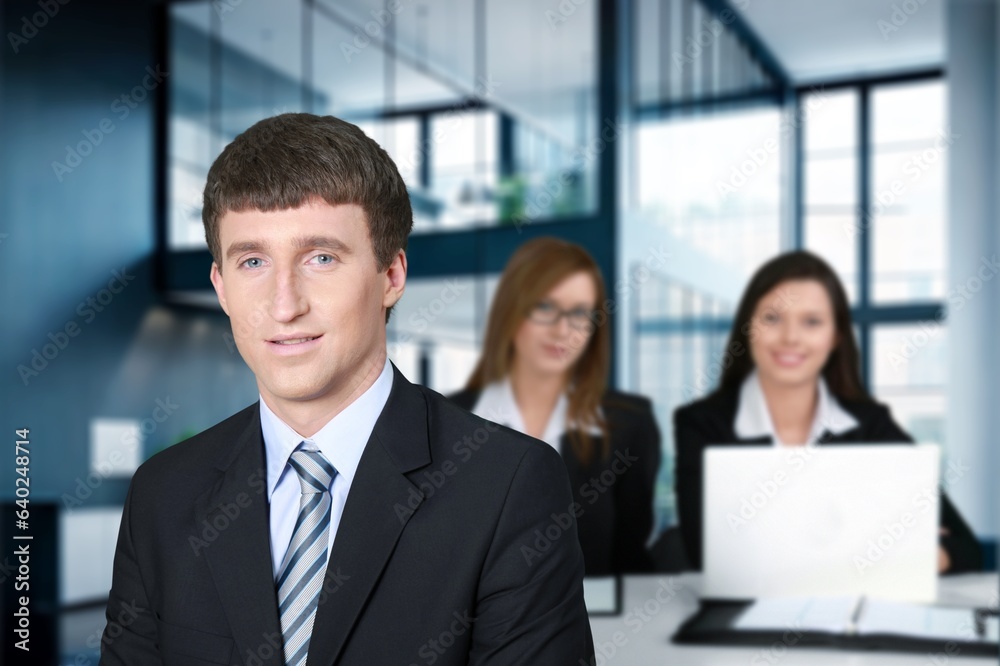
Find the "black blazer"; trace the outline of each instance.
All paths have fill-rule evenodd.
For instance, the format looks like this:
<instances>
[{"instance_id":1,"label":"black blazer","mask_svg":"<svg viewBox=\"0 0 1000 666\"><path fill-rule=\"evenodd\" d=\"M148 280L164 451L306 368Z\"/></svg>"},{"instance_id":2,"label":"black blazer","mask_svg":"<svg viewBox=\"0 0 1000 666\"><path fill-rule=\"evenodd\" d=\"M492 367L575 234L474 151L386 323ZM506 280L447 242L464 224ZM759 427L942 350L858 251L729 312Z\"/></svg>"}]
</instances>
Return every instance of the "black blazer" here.
<instances>
[{"instance_id":1,"label":"black blazer","mask_svg":"<svg viewBox=\"0 0 1000 666\"><path fill-rule=\"evenodd\" d=\"M579 505L577 523L588 576L652 571L654 565L645 544L653 529L653 502L656 480L661 460L660 433L649 400L643 397L608 390L602 400L602 409L608 422L610 436L609 457L603 460L596 454L588 465L583 465L574 453L568 435L564 435L560 444L561 455L569 476L574 502ZM480 391L465 390L449 397L462 407L471 410L479 399Z\"/></svg>"},{"instance_id":2,"label":"black blazer","mask_svg":"<svg viewBox=\"0 0 1000 666\"><path fill-rule=\"evenodd\" d=\"M572 521L552 531L553 516L565 511L572 498L563 465L549 446L466 413L430 389L412 385L394 368L393 388L361 457L329 559L309 649L309 666L433 663L441 665L575 664L594 660L594 648L582 590L583 560ZM283 664L281 633L270 551L264 447L257 403L204 432L154 456L137 470L129 487L119 535L100 663L109 665ZM550 536L548 545L538 544L538 532Z\"/></svg>"},{"instance_id":3,"label":"black blazer","mask_svg":"<svg viewBox=\"0 0 1000 666\"><path fill-rule=\"evenodd\" d=\"M737 392L717 393L677 409L674 414L676 460L675 469L675 486L680 526L689 560L693 568L702 569L702 545L703 452L708 445L731 444L771 444L770 436L742 440L735 435L734 426L739 398ZM820 439L818 444L843 444L873 442L896 443L913 441L893 420L887 406L872 402L838 401L842 407L858 421L858 427L837 436L827 432ZM982 566L981 551L973 533L942 491L940 507L940 522L950 533L940 539L951 560L950 573L979 570Z\"/></svg>"}]
</instances>

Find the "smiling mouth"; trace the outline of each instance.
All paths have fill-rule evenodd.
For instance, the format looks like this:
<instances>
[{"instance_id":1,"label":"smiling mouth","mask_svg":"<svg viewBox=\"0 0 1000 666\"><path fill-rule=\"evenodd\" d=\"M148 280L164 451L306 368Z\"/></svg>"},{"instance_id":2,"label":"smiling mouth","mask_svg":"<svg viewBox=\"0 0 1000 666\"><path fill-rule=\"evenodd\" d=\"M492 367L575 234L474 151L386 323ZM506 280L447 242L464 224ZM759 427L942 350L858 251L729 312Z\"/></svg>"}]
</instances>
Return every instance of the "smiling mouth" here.
<instances>
[{"instance_id":1,"label":"smiling mouth","mask_svg":"<svg viewBox=\"0 0 1000 666\"><path fill-rule=\"evenodd\" d=\"M306 337L293 339L281 340L275 340L269 341L273 344L286 345L292 345L299 344L318 339L319 335L314 337Z\"/></svg>"}]
</instances>

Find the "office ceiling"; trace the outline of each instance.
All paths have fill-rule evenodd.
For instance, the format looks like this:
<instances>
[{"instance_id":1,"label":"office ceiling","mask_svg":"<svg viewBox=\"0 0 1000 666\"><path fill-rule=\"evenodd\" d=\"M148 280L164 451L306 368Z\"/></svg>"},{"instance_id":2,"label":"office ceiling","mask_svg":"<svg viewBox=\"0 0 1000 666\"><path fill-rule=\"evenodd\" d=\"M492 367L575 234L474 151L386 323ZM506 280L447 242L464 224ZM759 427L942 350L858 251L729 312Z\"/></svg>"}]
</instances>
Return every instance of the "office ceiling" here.
<instances>
[{"instance_id":1,"label":"office ceiling","mask_svg":"<svg viewBox=\"0 0 1000 666\"><path fill-rule=\"evenodd\" d=\"M945 58L945 0L730 0L730 5L739 12L784 67L795 83L801 84L830 79L890 74L933 67L943 66Z\"/></svg>"}]
</instances>

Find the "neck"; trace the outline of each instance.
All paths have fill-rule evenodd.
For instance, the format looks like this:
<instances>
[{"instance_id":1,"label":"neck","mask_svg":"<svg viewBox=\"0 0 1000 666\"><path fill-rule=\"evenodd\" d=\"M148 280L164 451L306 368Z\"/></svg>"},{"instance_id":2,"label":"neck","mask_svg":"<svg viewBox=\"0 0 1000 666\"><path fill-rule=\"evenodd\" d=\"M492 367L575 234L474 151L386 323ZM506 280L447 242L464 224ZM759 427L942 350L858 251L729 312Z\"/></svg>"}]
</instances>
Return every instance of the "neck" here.
<instances>
[{"instance_id":1,"label":"neck","mask_svg":"<svg viewBox=\"0 0 1000 666\"><path fill-rule=\"evenodd\" d=\"M297 433L305 438L311 437L368 390L380 376L387 357L386 349L382 347L373 357L365 361L358 367L358 371L334 390L317 399L298 400L281 398L270 393L258 384L262 397L272 412Z\"/></svg>"},{"instance_id":2,"label":"neck","mask_svg":"<svg viewBox=\"0 0 1000 666\"><path fill-rule=\"evenodd\" d=\"M515 360L509 376L515 401L522 413L529 411L541 411L548 415L553 410L560 394L565 390L566 380L564 375L533 372L529 369L519 366Z\"/></svg>"},{"instance_id":3,"label":"neck","mask_svg":"<svg viewBox=\"0 0 1000 666\"><path fill-rule=\"evenodd\" d=\"M818 394L817 381L814 380L807 384L784 384L773 382L758 374L758 376L772 422L776 430L780 432L790 430L808 430L813 422L818 402Z\"/></svg>"}]
</instances>

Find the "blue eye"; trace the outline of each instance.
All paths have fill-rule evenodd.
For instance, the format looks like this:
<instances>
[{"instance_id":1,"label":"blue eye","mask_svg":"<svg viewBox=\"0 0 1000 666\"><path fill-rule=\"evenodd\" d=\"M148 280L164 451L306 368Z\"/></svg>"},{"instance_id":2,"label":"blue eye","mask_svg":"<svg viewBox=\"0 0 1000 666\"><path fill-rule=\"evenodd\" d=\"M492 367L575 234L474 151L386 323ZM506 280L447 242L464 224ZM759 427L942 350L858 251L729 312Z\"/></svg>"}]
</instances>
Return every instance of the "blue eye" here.
<instances>
[{"instance_id":1,"label":"blue eye","mask_svg":"<svg viewBox=\"0 0 1000 666\"><path fill-rule=\"evenodd\" d=\"M332 263L334 259L331 255L317 255L316 259L319 260L318 263L325 265Z\"/></svg>"},{"instance_id":2,"label":"blue eye","mask_svg":"<svg viewBox=\"0 0 1000 666\"><path fill-rule=\"evenodd\" d=\"M263 261L259 258L254 257L246 260L241 264L251 268L256 268L260 266L259 263L255 265L251 265L251 262L260 262Z\"/></svg>"}]
</instances>

